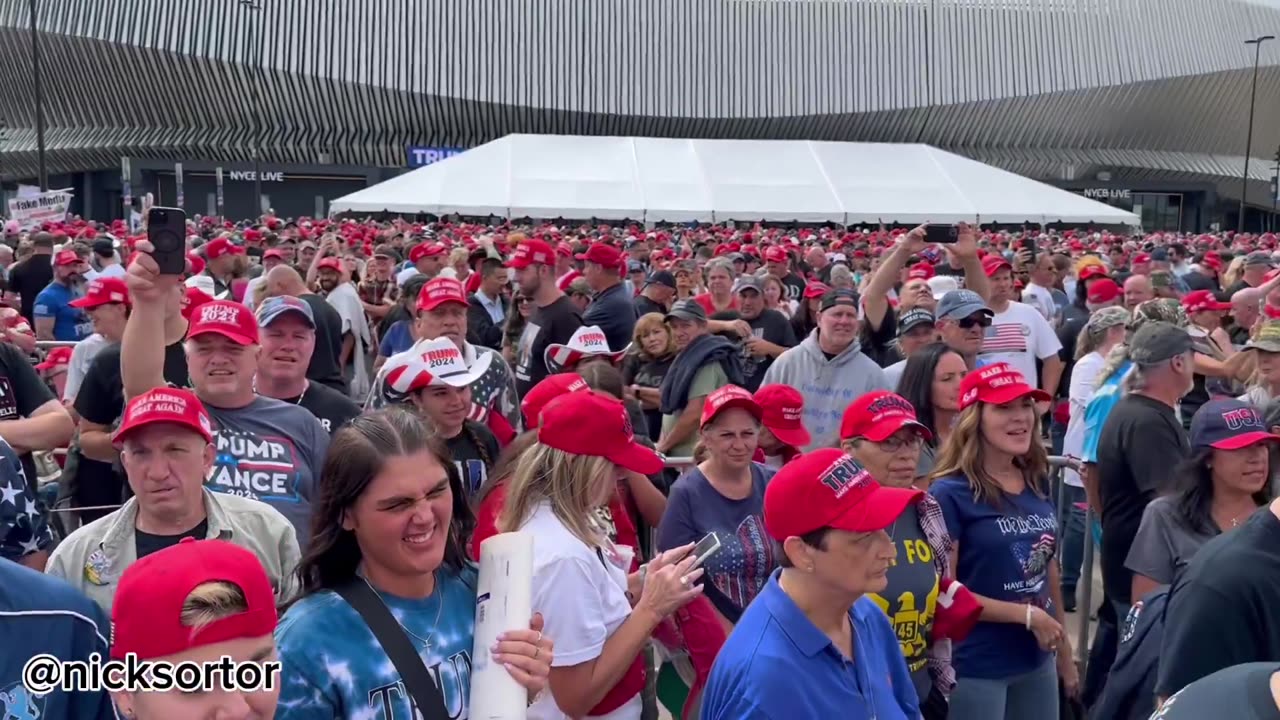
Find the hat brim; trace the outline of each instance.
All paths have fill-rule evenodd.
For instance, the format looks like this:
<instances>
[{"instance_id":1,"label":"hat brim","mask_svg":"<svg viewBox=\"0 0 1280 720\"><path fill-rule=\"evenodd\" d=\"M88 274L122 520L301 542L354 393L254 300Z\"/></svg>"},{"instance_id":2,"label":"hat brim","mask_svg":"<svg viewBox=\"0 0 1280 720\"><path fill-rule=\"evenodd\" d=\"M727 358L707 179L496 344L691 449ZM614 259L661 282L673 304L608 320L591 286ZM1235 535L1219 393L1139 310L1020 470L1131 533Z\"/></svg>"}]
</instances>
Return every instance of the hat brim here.
<instances>
[{"instance_id":1,"label":"hat brim","mask_svg":"<svg viewBox=\"0 0 1280 720\"><path fill-rule=\"evenodd\" d=\"M606 459L628 470L644 475L652 475L662 471L664 466L663 458L654 451L631 440L624 447L605 455Z\"/></svg>"},{"instance_id":2,"label":"hat brim","mask_svg":"<svg viewBox=\"0 0 1280 720\"><path fill-rule=\"evenodd\" d=\"M92 308L108 304L119 301L114 301L107 299L93 298L86 296L69 302L68 306L84 309Z\"/></svg>"},{"instance_id":3,"label":"hat brim","mask_svg":"<svg viewBox=\"0 0 1280 720\"><path fill-rule=\"evenodd\" d=\"M1263 442L1271 442L1280 441L1280 436L1263 431L1252 431L1243 434L1224 439L1215 443L1210 443L1211 448L1223 450L1235 450L1247 447Z\"/></svg>"},{"instance_id":4,"label":"hat brim","mask_svg":"<svg viewBox=\"0 0 1280 720\"><path fill-rule=\"evenodd\" d=\"M465 299L454 297L447 297L438 299L421 302L416 305L416 309L420 311L429 311L446 304L458 304L464 307L469 307L468 303Z\"/></svg>"},{"instance_id":5,"label":"hat brim","mask_svg":"<svg viewBox=\"0 0 1280 720\"><path fill-rule=\"evenodd\" d=\"M269 314L265 314L259 321L259 328L266 328L279 318L288 314L296 314L301 318L314 330L316 327L316 323L306 312L299 308L293 307L286 307Z\"/></svg>"},{"instance_id":6,"label":"hat brim","mask_svg":"<svg viewBox=\"0 0 1280 720\"><path fill-rule=\"evenodd\" d=\"M861 500L829 521L826 525L839 530L864 533L880 531L892 525L903 513L907 507L916 502L924 493L920 490L912 488L899 488L879 486Z\"/></svg>"},{"instance_id":7,"label":"hat brim","mask_svg":"<svg viewBox=\"0 0 1280 720\"><path fill-rule=\"evenodd\" d=\"M707 318L704 316L686 312L684 311L669 311L664 316L664 322L669 322L674 319L677 319L691 321L701 321L705 322Z\"/></svg>"},{"instance_id":8,"label":"hat brim","mask_svg":"<svg viewBox=\"0 0 1280 720\"><path fill-rule=\"evenodd\" d=\"M565 344L551 344L544 352L544 362L551 374L555 374L571 370L587 358L598 357L608 357L611 364L616 366L625 356L629 350L630 344L621 351L602 353L594 353L575 350ZM564 351L568 352L566 360L562 363L554 359Z\"/></svg>"},{"instance_id":9,"label":"hat brim","mask_svg":"<svg viewBox=\"0 0 1280 720\"><path fill-rule=\"evenodd\" d=\"M186 422L180 421L171 416L161 416L148 419L141 419L117 429L111 436L111 443L116 447L120 447L126 436L144 427L159 424L169 424L189 430L198 434L204 438L206 442L212 442L212 434L200 427Z\"/></svg>"},{"instance_id":10,"label":"hat brim","mask_svg":"<svg viewBox=\"0 0 1280 720\"><path fill-rule=\"evenodd\" d=\"M893 417L872 425L862 436L874 442L882 442L904 428L909 428L913 430L919 435L927 440L931 440L933 436L930 430L920 422L901 417Z\"/></svg>"},{"instance_id":11,"label":"hat brim","mask_svg":"<svg viewBox=\"0 0 1280 720\"><path fill-rule=\"evenodd\" d=\"M525 258L513 258L504 263L504 267L518 269L523 269L533 264L533 261Z\"/></svg>"},{"instance_id":12,"label":"hat brim","mask_svg":"<svg viewBox=\"0 0 1280 720\"><path fill-rule=\"evenodd\" d=\"M979 395L978 401L987 404L993 404L998 405L1008 403L1026 397L1031 397L1037 402L1050 402L1053 398L1046 392L1026 384L1016 384L993 389Z\"/></svg>"},{"instance_id":13,"label":"hat brim","mask_svg":"<svg viewBox=\"0 0 1280 720\"><path fill-rule=\"evenodd\" d=\"M928 326L932 329L936 329L936 321L934 320L921 319L905 325L899 325L898 335L900 336L904 335L918 327L924 326Z\"/></svg>"},{"instance_id":14,"label":"hat brim","mask_svg":"<svg viewBox=\"0 0 1280 720\"><path fill-rule=\"evenodd\" d=\"M794 427L775 427L762 422L765 428L777 439L782 443L794 448L802 448L810 444L811 440L811 436L807 430L803 425L798 425Z\"/></svg>"},{"instance_id":15,"label":"hat brim","mask_svg":"<svg viewBox=\"0 0 1280 720\"><path fill-rule=\"evenodd\" d=\"M749 412L758 422L762 420L763 410L759 404L751 397L735 397L725 402L710 415L703 415L700 420L699 427L704 427L725 411L732 408L740 408Z\"/></svg>"},{"instance_id":16,"label":"hat brim","mask_svg":"<svg viewBox=\"0 0 1280 720\"><path fill-rule=\"evenodd\" d=\"M187 337L190 339L206 335L214 334L219 335L231 340L239 345L246 346L257 344L258 340L241 333L221 328L206 328L193 332L189 332Z\"/></svg>"},{"instance_id":17,"label":"hat brim","mask_svg":"<svg viewBox=\"0 0 1280 720\"><path fill-rule=\"evenodd\" d=\"M1280 341L1251 340L1245 344L1244 349L1248 350L1253 349L1273 353L1280 353Z\"/></svg>"},{"instance_id":18,"label":"hat brim","mask_svg":"<svg viewBox=\"0 0 1280 720\"><path fill-rule=\"evenodd\" d=\"M986 315L990 318L994 318L994 311L984 304L972 303L967 305L961 306L949 311L944 315L940 315L936 320L942 320L944 319L957 321L971 316L977 313L982 313Z\"/></svg>"}]
</instances>

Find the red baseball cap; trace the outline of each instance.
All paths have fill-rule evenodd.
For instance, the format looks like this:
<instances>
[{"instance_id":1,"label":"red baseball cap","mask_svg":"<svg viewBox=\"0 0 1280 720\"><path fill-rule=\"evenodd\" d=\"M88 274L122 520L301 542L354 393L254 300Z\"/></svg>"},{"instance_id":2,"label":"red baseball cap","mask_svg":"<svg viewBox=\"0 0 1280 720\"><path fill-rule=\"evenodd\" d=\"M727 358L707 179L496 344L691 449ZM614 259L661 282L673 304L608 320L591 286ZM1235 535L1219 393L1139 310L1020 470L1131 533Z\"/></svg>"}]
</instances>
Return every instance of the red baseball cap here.
<instances>
[{"instance_id":1,"label":"red baseball cap","mask_svg":"<svg viewBox=\"0 0 1280 720\"><path fill-rule=\"evenodd\" d=\"M803 294L806 299L816 299L822 297L832 289L829 286L821 282L811 282L806 285Z\"/></svg>"},{"instance_id":2,"label":"red baseball cap","mask_svg":"<svg viewBox=\"0 0 1280 720\"><path fill-rule=\"evenodd\" d=\"M971 371L962 380L960 391L959 408L962 411L978 402L993 404L1004 404L1023 397L1031 396L1038 402L1047 402L1051 400L1051 395L1029 385L1020 371L1007 363L1000 362Z\"/></svg>"},{"instance_id":3,"label":"red baseball cap","mask_svg":"<svg viewBox=\"0 0 1280 720\"><path fill-rule=\"evenodd\" d=\"M187 254L187 259L189 266L189 270L190 274L195 275L200 273L206 268L206 261L193 251Z\"/></svg>"},{"instance_id":4,"label":"red baseball cap","mask_svg":"<svg viewBox=\"0 0 1280 720\"><path fill-rule=\"evenodd\" d=\"M992 277L1002 269L1008 269L1012 270L1012 264L1001 256L996 254L990 254L982 259L983 270L988 277Z\"/></svg>"},{"instance_id":5,"label":"red baseball cap","mask_svg":"<svg viewBox=\"0 0 1280 720\"><path fill-rule=\"evenodd\" d=\"M343 273L343 267L340 258L329 256L320 260L316 266L318 270L329 269L339 273Z\"/></svg>"},{"instance_id":6,"label":"red baseball cap","mask_svg":"<svg viewBox=\"0 0 1280 720\"><path fill-rule=\"evenodd\" d=\"M713 420L721 412L730 408L738 407L748 411L758 421L762 420L762 409L750 392L740 387L731 384L721 387L705 397L700 423L700 427L704 427Z\"/></svg>"},{"instance_id":7,"label":"red baseball cap","mask_svg":"<svg viewBox=\"0 0 1280 720\"><path fill-rule=\"evenodd\" d=\"M1221 259L1215 252L1206 252L1204 256L1199 264L1203 266L1211 268L1215 270L1221 270L1223 264Z\"/></svg>"},{"instance_id":8,"label":"red baseball cap","mask_svg":"<svg viewBox=\"0 0 1280 720\"><path fill-rule=\"evenodd\" d=\"M841 424L840 435L841 440L864 437L874 442L882 442L906 426L922 437L932 439L932 433L918 421L915 409L905 398L887 390L878 390L863 394L852 402L844 412Z\"/></svg>"},{"instance_id":9,"label":"red baseball cap","mask_svg":"<svg viewBox=\"0 0 1280 720\"><path fill-rule=\"evenodd\" d=\"M567 372L549 375L530 389L521 403L521 410L526 429L532 429L538 426L542 411L549 402L564 395L588 390L589 386L581 376L576 373Z\"/></svg>"},{"instance_id":10,"label":"red baseball cap","mask_svg":"<svg viewBox=\"0 0 1280 720\"><path fill-rule=\"evenodd\" d=\"M1099 304L1113 302L1120 298L1123 294L1121 287L1114 281L1109 278L1103 277L1089 286L1087 290L1087 301L1090 303Z\"/></svg>"},{"instance_id":11,"label":"red baseball cap","mask_svg":"<svg viewBox=\"0 0 1280 720\"><path fill-rule=\"evenodd\" d=\"M273 248L265 251L262 256L263 259L270 259L274 258L283 260L284 256L283 252L277 248Z\"/></svg>"},{"instance_id":12,"label":"red baseball cap","mask_svg":"<svg viewBox=\"0 0 1280 720\"><path fill-rule=\"evenodd\" d=\"M45 371L69 364L73 351L73 347L63 346L52 348L42 362L38 363L34 366L36 370Z\"/></svg>"},{"instance_id":13,"label":"red baseball cap","mask_svg":"<svg viewBox=\"0 0 1280 720\"><path fill-rule=\"evenodd\" d=\"M181 313L184 318L190 320L191 316L195 309L209 302L213 302L213 297L196 287L192 286L186 288L182 302L181 309Z\"/></svg>"},{"instance_id":14,"label":"red baseball cap","mask_svg":"<svg viewBox=\"0 0 1280 720\"><path fill-rule=\"evenodd\" d=\"M1081 268L1078 272L1078 280L1082 282L1097 277L1109 277L1106 267L1098 263L1091 263Z\"/></svg>"},{"instance_id":15,"label":"red baseball cap","mask_svg":"<svg viewBox=\"0 0 1280 720\"><path fill-rule=\"evenodd\" d=\"M839 449L825 448L798 456L780 469L766 487L764 501L764 521L767 532L779 542L826 527L851 532L875 532L890 526L908 506L920 498L924 492L915 489L883 487L858 463Z\"/></svg>"},{"instance_id":16,"label":"red baseball cap","mask_svg":"<svg viewBox=\"0 0 1280 720\"><path fill-rule=\"evenodd\" d=\"M253 345L259 343L259 334L258 325L252 312L244 305L232 301L214 300L192 309L187 337L194 338L204 334L216 334L221 335L241 345Z\"/></svg>"},{"instance_id":17,"label":"red baseball cap","mask_svg":"<svg viewBox=\"0 0 1280 720\"><path fill-rule=\"evenodd\" d=\"M83 262L74 250L60 250L54 257L53 264L58 267L78 264Z\"/></svg>"},{"instance_id":18,"label":"red baseball cap","mask_svg":"<svg viewBox=\"0 0 1280 720\"><path fill-rule=\"evenodd\" d=\"M416 309L420 311L429 311L447 303L456 303L466 307L468 304L462 283L455 279L444 277L436 277L424 284L418 296Z\"/></svg>"},{"instance_id":19,"label":"red baseball cap","mask_svg":"<svg viewBox=\"0 0 1280 720\"><path fill-rule=\"evenodd\" d=\"M443 254L445 250L444 246L440 243L424 242L414 246L409 252L409 259L411 263L417 263L421 258L432 257Z\"/></svg>"},{"instance_id":20,"label":"red baseball cap","mask_svg":"<svg viewBox=\"0 0 1280 720\"><path fill-rule=\"evenodd\" d=\"M519 269L523 269L533 264L539 264L555 267L555 254L550 245L540 240L529 239L523 241L518 245L514 254L504 266Z\"/></svg>"},{"instance_id":21,"label":"red baseball cap","mask_svg":"<svg viewBox=\"0 0 1280 720\"><path fill-rule=\"evenodd\" d=\"M762 411L761 424L780 441L787 445L797 448L807 446L811 441L810 434L802 423L802 417L804 400L799 391L789 385L779 384L771 384L759 388L753 396Z\"/></svg>"},{"instance_id":22,"label":"red baseball cap","mask_svg":"<svg viewBox=\"0 0 1280 720\"><path fill-rule=\"evenodd\" d=\"M603 457L629 470L650 476L662 470L664 461L656 452L635 442L634 432L626 409L620 401L591 391L570 393L552 401L543 409L537 437L540 443L570 454Z\"/></svg>"},{"instance_id":23,"label":"red baseball cap","mask_svg":"<svg viewBox=\"0 0 1280 720\"><path fill-rule=\"evenodd\" d=\"M622 253L616 248L612 246L600 243L592 244L584 253L576 255L576 259L582 260L603 266L607 268L616 268L622 263L623 257Z\"/></svg>"},{"instance_id":24,"label":"red baseball cap","mask_svg":"<svg viewBox=\"0 0 1280 720\"><path fill-rule=\"evenodd\" d=\"M920 279L927 280L935 276L935 269L933 265L926 262L922 262L915 265L910 268L907 275L908 279Z\"/></svg>"},{"instance_id":25,"label":"red baseball cap","mask_svg":"<svg viewBox=\"0 0 1280 720\"><path fill-rule=\"evenodd\" d=\"M168 423L182 426L199 434L208 442L212 441L212 422L206 409L196 395L188 389L162 387L151 390L132 399L125 409L120 426L112 436L112 442L117 446L121 445L126 435L141 427L156 423Z\"/></svg>"},{"instance_id":26,"label":"red baseball cap","mask_svg":"<svg viewBox=\"0 0 1280 720\"><path fill-rule=\"evenodd\" d=\"M1133 256L1131 260L1131 264L1143 264L1150 263L1152 260L1151 254L1145 253L1139 253Z\"/></svg>"},{"instance_id":27,"label":"red baseball cap","mask_svg":"<svg viewBox=\"0 0 1280 720\"><path fill-rule=\"evenodd\" d=\"M766 262L775 262L784 263L789 262L789 255L786 249L780 246L771 246L766 249L764 255Z\"/></svg>"},{"instance_id":28,"label":"red baseball cap","mask_svg":"<svg viewBox=\"0 0 1280 720\"><path fill-rule=\"evenodd\" d=\"M1181 302L1187 314L1205 311L1225 311L1231 309L1231 303L1219 302L1210 290L1197 290L1184 295Z\"/></svg>"},{"instance_id":29,"label":"red baseball cap","mask_svg":"<svg viewBox=\"0 0 1280 720\"><path fill-rule=\"evenodd\" d=\"M85 296L69 302L69 306L81 308L93 308L106 304L117 303L130 304L127 284L123 279L115 277L97 277L88 284Z\"/></svg>"},{"instance_id":30,"label":"red baseball cap","mask_svg":"<svg viewBox=\"0 0 1280 720\"><path fill-rule=\"evenodd\" d=\"M205 255L208 260L213 260L228 254L234 255L245 254L245 248L236 245L227 238L216 238L208 243L205 247Z\"/></svg>"},{"instance_id":31,"label":"red baseball cap","mask_svg":"<svg viewBox=\"0 0 1280 720\"><path fill-rule=\"evenodd\" d=\"M142 660L167 657L195 648L231 640L271 635L278 621L274 594L270 580L257 556L251 551L227 541L185 538L178 544L150 554L132 563L122 574L116 589L112 609L111 658L119 660L132 653ZM183 605L197 587L218 580L238 586L245 598L248 610L215 620L196 629L182 624Z\"/></svg>"}]
</instances>

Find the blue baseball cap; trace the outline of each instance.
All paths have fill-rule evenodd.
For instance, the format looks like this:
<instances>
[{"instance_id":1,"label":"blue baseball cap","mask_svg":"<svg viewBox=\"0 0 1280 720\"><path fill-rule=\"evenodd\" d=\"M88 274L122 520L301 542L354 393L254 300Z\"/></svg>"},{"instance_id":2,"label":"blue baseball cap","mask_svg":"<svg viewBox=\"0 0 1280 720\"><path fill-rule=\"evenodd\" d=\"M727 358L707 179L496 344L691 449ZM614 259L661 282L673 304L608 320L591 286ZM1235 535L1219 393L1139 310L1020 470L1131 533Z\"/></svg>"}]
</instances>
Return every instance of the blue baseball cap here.
<instances>
[{"instance_id":1,"label":"blue baseball cap","mask_svg":"<svg viewBox=\"0 0 1280 720\"><path fill-rule=\"evenodd\" d=\"M1260 413L1252 405L1236 399L1219 399L1203 404L1193 417L1190 432L1192 446L1196 449L1212 448L1226 450L1237 450L1260 442L1280 440L1280 436L1268 432Z\"/></svg>"},{"instance_id":2,"label":"blue baseball cap","mask_svg":"<svg viewBox=\"0 0 1280 720\"><path fill-rule=\"evenodd\" d=\"M265 328L281 316L287 313L298 313L313 330L316 326L313 312L309 304L300 298L293 296L273 296L264 300L257 309L256 315L259 328Z\"/></svg>"}]
</instances>

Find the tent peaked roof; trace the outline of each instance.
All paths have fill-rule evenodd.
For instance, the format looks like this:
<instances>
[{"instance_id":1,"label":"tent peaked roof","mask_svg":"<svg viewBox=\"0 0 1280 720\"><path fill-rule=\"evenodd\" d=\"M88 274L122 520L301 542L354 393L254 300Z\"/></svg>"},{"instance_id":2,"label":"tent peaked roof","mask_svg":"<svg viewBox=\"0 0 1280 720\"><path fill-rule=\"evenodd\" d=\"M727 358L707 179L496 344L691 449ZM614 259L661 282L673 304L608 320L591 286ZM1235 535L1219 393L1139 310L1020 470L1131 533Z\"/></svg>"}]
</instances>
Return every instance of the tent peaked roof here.
<instances>
[{"instance_id":1,"label":"tent peaked roof","mask_svg":"<svg viewBox=\"0 0 1280 720\"><path fill-rule=\"evenodd\" d=\"M782 140L715 140L585 136L511 135L332 201L332 212L381 212L447 215L685 222L742 221L864 223L1041 223L1058 222L1138 225L1140 220L1132 213L926 145Z\"/></svg>"}]
</instances>

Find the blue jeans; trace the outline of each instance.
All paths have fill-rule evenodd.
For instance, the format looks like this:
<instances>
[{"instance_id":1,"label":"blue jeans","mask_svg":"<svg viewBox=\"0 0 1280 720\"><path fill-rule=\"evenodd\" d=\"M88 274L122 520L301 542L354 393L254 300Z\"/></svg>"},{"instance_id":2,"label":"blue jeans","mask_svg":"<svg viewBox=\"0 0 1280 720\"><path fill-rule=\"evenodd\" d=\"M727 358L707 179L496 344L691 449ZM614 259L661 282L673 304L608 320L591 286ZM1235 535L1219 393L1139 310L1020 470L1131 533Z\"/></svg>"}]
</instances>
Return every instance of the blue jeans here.
<instances>
[{"instance_id":1,"label":"blue jeans","mask_svg":"<svg viewBox=\"0 0 1280 720\"><path fill-rule=\"evenodd\" d=\"M1050 656L1042 666L1024 674L1003 679L959 678L950 700L950 717L965 720L1059 720L1058 680L1055 656Z\"/></svg>"},{"instance_id":2,"label":"blue jeans","mask_svg":"<svg viewBox=\"0 0 1280 720\"><path fill-rule=\"evenodd\" d=\"M1081 574L1084 550L1084 545L1088 540L1085 525L1085 510L1076 507L1076 504L1084 502L1086 498L1085 490L1080 487L1065 485L1065 501L1068 506L1064 511L1065 525L1061 534L1061 587L1064 598L1074 595Z\"/></svg>"}]
</instances>

